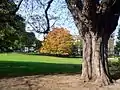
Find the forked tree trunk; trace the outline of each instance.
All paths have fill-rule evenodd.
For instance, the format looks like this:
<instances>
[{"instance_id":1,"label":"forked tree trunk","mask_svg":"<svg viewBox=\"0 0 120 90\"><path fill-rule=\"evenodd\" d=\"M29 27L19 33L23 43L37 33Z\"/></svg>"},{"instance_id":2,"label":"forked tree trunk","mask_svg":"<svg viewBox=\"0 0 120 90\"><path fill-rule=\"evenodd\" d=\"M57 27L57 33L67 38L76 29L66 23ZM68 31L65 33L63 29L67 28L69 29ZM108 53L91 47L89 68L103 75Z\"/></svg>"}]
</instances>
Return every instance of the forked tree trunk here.
<instances>
[{"instance_id":1,"label":"forked tree trunk","mask_svg":"<svg viewBox=\"0 0 120 90\"><path fill-rule=\"evenodd\" d=\"M83 49L83 65L81 79L85 80L83 81L87 81L91 80L95 81L95 83L101 86L105 85L109 85L112 81L110 77L108 66L107 55L106 49L107 51L108 39L110 38L105 38L106 36L101 37L99 36L94 36L87 33L83 39L84 43L83 46L84 44Z\"/></svg>"},{"instance_id":2,"label":"forked tree trunk","mask_svg":"<svg viewBox=\"0 0 120 90\"><path fill-rule=\"evenodd\" d=\"M111 2L106 2L109 1L107 0L105 2L101 3L96 2L96 0L66 0L66 2L71 13L82 38L83 38L83 63L81 79L82 79L85 81L93 80L94 81L99 85L109 85L112 81L112 80L109 73L108 62L107 48L108 42L109 37L115 29L117 25L118 17L120 16L115 15L115 13L113 11L114 7L109 5L112 3L113 3L112 5L116 5L118 3L116 2L112 2L112 1L114 0L110 0ZM120 0L116 0L118 1Z\"/></svg>"}]
</instances>

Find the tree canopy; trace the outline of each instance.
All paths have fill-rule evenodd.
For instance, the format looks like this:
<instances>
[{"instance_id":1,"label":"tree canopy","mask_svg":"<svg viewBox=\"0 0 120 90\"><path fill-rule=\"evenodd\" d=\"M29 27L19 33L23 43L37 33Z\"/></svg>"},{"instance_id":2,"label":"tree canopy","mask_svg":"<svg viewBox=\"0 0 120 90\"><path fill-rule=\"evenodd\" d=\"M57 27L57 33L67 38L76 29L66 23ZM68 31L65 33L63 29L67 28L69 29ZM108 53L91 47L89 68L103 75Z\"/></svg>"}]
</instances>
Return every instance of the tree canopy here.
<instances>
[{"instance_id":1,"label":"tree canopy","mask_svg":"<svg viewBox=\"0 0 120 90\"><path fill-rule=\"evenodd\" d=\"M63 28L53 28L53 30L48 33L49 34L45 37L45 41L44 39L42 46L43 45L40 50L41 53L51 54L56 55L70 55L72 52L72 42L73 44L72 39L73 41L72 36L69 32L69 31Z\"/></svg>"},{"instance_id":2,"label":"tree canopy","mask_svg":"<svg viewBox=\"0 0 120 90\"><path fill-rule=\"evenodd\" d=\"M29 38L26 33L28 33L25 30L25 23L23 17L20 16L22 15L18 15L16 14L18 7L19 9L19 5L17 6L13 1L13 0L12 1L10 0L11 1L6 0L2 0L0 3L0 8L1 6L0 13L0 52L5 52L12 51L22 48L23 45L24 47L26 42L22 40L26 40L25 39L27 40ZM32 40L31 42L33 42Z\"/></svg>"}]
</instances>

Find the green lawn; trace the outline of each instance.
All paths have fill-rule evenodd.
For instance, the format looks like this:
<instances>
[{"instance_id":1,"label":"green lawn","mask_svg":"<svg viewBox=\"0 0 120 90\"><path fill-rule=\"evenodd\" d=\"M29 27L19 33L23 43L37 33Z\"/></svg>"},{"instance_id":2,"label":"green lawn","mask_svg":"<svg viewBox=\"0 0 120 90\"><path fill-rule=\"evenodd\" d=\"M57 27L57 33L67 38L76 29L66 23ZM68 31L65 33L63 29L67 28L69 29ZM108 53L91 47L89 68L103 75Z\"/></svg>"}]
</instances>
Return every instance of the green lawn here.
<instances>
[{"instance_id":1,"label":"green lawn","mask_svg":"<svg viewBox=\"0 0 120 90\"><path fill-rule=\"evenodd\" d=\"M0 76L1 78L6 77L22 76L31 75L37 75L54 74L72 74L81 73L81 67L82 59L80 58L67 58L57 57L49 56L33 55L20 54L14 53L7 53L9 54L3 53L5 54L0 54ZM118 58L111 58L110 61L109 65L110 71L113 76L115 76L115 78L119 78L120 76L120 62L116 59Z\"/></svg>"},{"instance_id":2,"label":"green lawn","mask_svg":"<svg viewBox=\"0 0 120 90\"><path fill-rule=\"evenodd\" d=\"M27 62L38 62L49 63L64 64L81 64L81 59L79 58L64 58L51 56L47 56L33 55L22 54L12 53L8 53L6 54L0 54L0 61L12 61Z\"/></svg>"},{"instance_id":3,"label":"green lawn","mask_svg":"<svg viewBox=\"0 0 120 90\"><path fill-rule=\"evenodd\" d=\"M81 62L82 62L80 58L66 58L56 57L48 56L32 55L28 55L13 53L4 54L6 53L2 54L0 54L0 77L17 76L33 75L40 74L60 74L62 73L67 74L80 73L81 71Z\"/></svg>"}]
</instances>

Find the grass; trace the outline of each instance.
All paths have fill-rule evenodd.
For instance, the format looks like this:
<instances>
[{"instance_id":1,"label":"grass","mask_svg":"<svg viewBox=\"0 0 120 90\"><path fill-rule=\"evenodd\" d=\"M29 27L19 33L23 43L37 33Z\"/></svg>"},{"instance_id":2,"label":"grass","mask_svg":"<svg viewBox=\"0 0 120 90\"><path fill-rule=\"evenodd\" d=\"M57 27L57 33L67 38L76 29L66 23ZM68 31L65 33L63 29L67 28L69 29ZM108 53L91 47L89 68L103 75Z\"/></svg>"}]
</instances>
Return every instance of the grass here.
<instances>
[{"instance_id":1,"label":"grass","mask_svg":"<svg viewBox=\"0 0 120 90\"><path fill-rule=\"evenodd\" d=\"M11 53L8 53L4 54L0 54L0 61L12 61L27 62L38 62L49 63L64 64L81 64L81 59L79 58L66 58L58 57L50 56L46 56L32 55L23 54Z\"/></svg>"},{"instance_id":2,"label":"grass","mask_svg":"<svg viewBox=\"0 0 120 90\"><path fill-rule=\"evenodd\" d=\"M37 75L60 74L72 74L81 73L81 66L82 60L79 58L66 58L58 57L48 56L34 55L30 55L14 53L3 53L5 54L0 54L0 76L1 78L6 77L22 76L31 75ZM111 58L109 64L110 71L112 76L113 76L114 79L116 79L120 78L120 61L115 58Z\"/></svg>"},{"instance_id":3,"label":"grass","mask_svg":"<svg viewBox=\"0 0 120 90\"><path fill-rule=\"evenodd\" d=\"M13 53L3 53L5 54L0 54L0 77L22 76L28 75L45 74L60 74L62 73L67 74L80 73L81 71L81 62L83 62L79 59L81 58L64 58L58 57L46 56L30 55L21 54Z\"/></svg>"}]
</instances>

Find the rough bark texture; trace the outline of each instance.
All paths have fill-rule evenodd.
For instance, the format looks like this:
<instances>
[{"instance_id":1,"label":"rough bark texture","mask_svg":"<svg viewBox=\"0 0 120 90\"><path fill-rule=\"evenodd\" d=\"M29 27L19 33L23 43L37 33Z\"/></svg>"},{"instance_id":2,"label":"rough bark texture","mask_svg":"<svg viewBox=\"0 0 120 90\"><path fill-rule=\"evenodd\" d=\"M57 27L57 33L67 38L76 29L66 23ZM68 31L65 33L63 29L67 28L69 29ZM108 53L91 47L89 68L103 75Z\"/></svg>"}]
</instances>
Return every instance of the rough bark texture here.
<instances>
[{"instance_id":1,"label":"rough bark texture","mask_svg":"<svg viewBox=\"0 0 120 90\"><path fill-rule=\"evenodd\" d=\"M83 44L84 42L83 47L83 54L84 58L83 56L83 62L84 62L82 66L83 67L82 72L81 79L84 79L85 81L89 81L89 80L92 76L92 66L91 65L92 61L91 63L92 56L92 52L91 54L92 50L92 39L90 38L92 38L90 34L88 34L90 33L86 34L84 39L83 40Z\"/></svg>"},{"instance_id":2,"label":"rough bark texture","mask_svg":"<svg viewBox=\"0 0 120 90\"><path fill-rule=\"evenodd\" d=\"M107 43L108 39L105 44L102 37L97 38L99 37L93 36L87 33L88 34L84 36L86 37L82 40L84 40L83 53L83 61L84 59L82 72L81 79L83 79L85 81L93 80L97 84L100 86L107 85L111 83L112 81L110 77L108 66L107 56L104 56L108 54L106 53L107 47Z\"/></svg>"},{"instance_id":3,"label":"rough bark texture","mask_svg":"<svg viewBox=\"0 0 120 90\"><path fill-rule=\"evenodd\" d=\"M120 16L115 15L114 8L113 8L116 3L115 1L113 5L113 1L109 2L101 3L100 4L95 2L97 0L82 0L84 1L78 0L66 0L66 2L70 11L73 16L75 23L79 31L84 43L83 50L83 65L81 79L83 79L85 81L93 80L97 84L101 86L105 85L109 85L112 81L111 77L110 76L108 65L108 57L107 52L108 46L107 48L108 42L108 40L111 34L115 29L115 28L117 25L118 17Z\"/></svg>"},{"instance_id":4,"label":"rough bark texture","mask_svg":"<svg viewBox=\"0 0 120 90\"><path fill-rule=\"evenodd\" d=\"M94 57L93 58L94 62L93 66L95 69L96 80L95 78L97 84L98 83L100 85L106 85L110 84L110 81L108 76L106 72L108 69L106 69L106 66L108 68L108 66L105 65L105 63L104 56L102 55L104 55L103 50L104 49L102 39L101 37L97 39L95 38L96 39L92 42L95 44L94 51Z\"/></svg>"}]
</instances>

